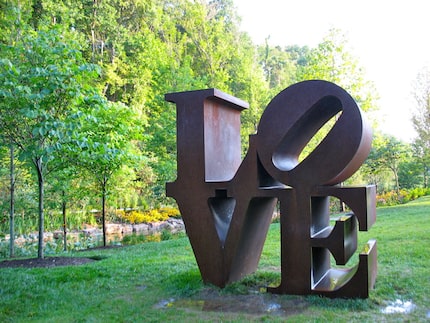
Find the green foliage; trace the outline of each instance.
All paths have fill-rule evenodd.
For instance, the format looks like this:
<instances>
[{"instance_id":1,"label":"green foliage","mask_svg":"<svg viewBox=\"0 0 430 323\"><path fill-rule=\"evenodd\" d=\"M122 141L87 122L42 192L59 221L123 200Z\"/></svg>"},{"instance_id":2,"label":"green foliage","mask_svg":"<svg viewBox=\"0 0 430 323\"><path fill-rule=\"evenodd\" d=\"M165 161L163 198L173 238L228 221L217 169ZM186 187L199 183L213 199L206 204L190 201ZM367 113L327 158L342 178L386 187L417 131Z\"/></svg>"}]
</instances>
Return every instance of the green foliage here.
<instances>
[{"instance_id":1,"label":"green foliage","mask_svg":"<svg viewBox=\"0 0 430 323\"><path fill-rule=\"evenodd\" d=\"M145 235L139 234L133 234L131 235L127 235L123 238L122 243L125 245L133 245L145 242L146 240L146 239Z\"/></svg>"},{"instance_id":2,"label":"green foliage","mask_svg":"<svg viewBox=\"0 0 430 323\"><path fill-rule=\"evenodd\" d=\"M301 80L314 79L321 79L333 82L342 87L351 94L354 99L364 111L376 110L376 103L377 95L375 95L376 91L372 82L366 80L365 74L356 57L354 57L348 43L346 36L339 30L335 29L331 29L321 43L318 44L316 48L309 51L306 57L306 64L303 69L300 76Z\"/></svg>"},{"instance_id":3,"label":"green foliage","mask_svg":"<svg viewBox=\"0 0 430 323\"><path fill-rule=\"evenodd\" d=\"M138 158L134 151L133 141L139 139L141 130L138 118L133 110L120 103L109 102L104 98L98 95L95 95L86 99L85 105L90 106L90 113L78 133L72 139L68 148L70 153L78 158L76 164L94 175L97 181L102 184L109 179L116 172L120 170L122 166L128 164L132 166L137 162Z\"/></svg>"},{"instance_id":4,"label":"green foliage","mask_svg":"<svg viewBox=\"0 0 430 323\"><path fill-rule=\"evenodd\" d=\"M277 91L283 90L286 86L294 83L297 79L297 70L299 67L293 59L288 49L283 50L278 46L273 48L269 46L267 38L265 47L260 47L258 48L260 63L263 69L265 77L269 84L269 87Z\"/></svg>"},{"instance_id":5,"label":"green foliage","mask_svg":"<svg viewBox=\"0 0 430 323\"><path fill-rule=\"evenodd\" d=\"M39 238L39 257L43 259L44 205L44 185L49 163L55 159L55 153L61 150L68 137L72 136L80 126L76 121L76 115L80 113L77 108L85 97L92 84L92 80L97 76L97 66L85 63L79 50L79 45L74 41L73 36L61 31L61 27L52 29L26 33L12 45L0 44L2 55L0 59L0 116L1 136L9 142L19 148L20 157L32 163L37 174L38 190Z\"/></svg>"},{"instance_id":6,"label":"green foliage","mask_svg":"<svg viewBox=\"0 0 430 323\"><path fill-rule=\"evenodd\" d=\"M377 206L390 206L407 203L414 200L427 195L430 195L430 188L415 188L411 190L401 190L398 192L394 191L390 191L378 194L377 194L376 198Z\"/></svg>"},{"instance_id":7,"label":"green foliage","mask_svg":"<svg viewBox=\"0 0 430 323\"><path fill-rule=\"evenodd\" d=\"M391 206L403 203L403 201L405 201L407 195L407 191L402 190L398 193L395 191L389 191L385 193L378 194L376 197L376 201L378 206Z\"/></svg>"},{"instance_id":8,"label":"green foliage","mask_svg":"<svg viewBox=\"0 0 430 323\"><path fill-rule=\"evenodd\" d=\"M405 202L408 202L430 194L430 188L417 188L410 190L407 195L406 198Z\"/></svg>"},{"instance_id":9,"label":"green foliage","mask_svg":"<svg viewBox=\"0 0 430 323\"><path fill-rule=\"evenodd\" d=\"M364 110L369 111L376 107L376 96L372 84L366 79L362 68L352 52L347 39L340 30L330 30L318 45L312 48L293 45L284 48L271 44L268 38L264 46L255 46L247 33L240 32L240 19L231 0L201 1L108 0L104 1L40 0L1 3L0 24L0 99L2 136L21 140L20 133L29 138L21 147L20 153L22 161L36 153L34 162L43 169L47 214L57 214L65 202L70 225L74 225L80 217L74 216L100 207L104 193L107 209L129 208L138 209L153 209L173 202L165 197L165 183L176 178L176 116L174 106L164 101L164 93L215 87L249 102L251 107L241 114L243 154L247 148L248 136L256 131L259 118L270 99L282 89L298 81L318 78L335 82L348 90ZM411 189L427 185L428 170L422 143L417 141L412 157L400 151L387 161L397 161L395 172L380 163L369 163L357 177L361 181L376 183L381 192L393 189ZM17 213L32 219L37 205L35 185L37 173L26 162L17 167L26 177L17 179ZM302 154L302 159L322 140L335 120L331 120L308 144ZM5 187L1 192L0 217L7 222L8 193ZM7 180L7 157L1 159L2 183ZM10 145L5 139L3 145Z\"/></svg>"},{"instance_id":10,"label":"green foliage","mask_svg":"<svg viewBox=\"0 0 430 323\"><path fill-rule=\"evenodd\" d=\"M412 156L412 147L400 141L392 136L377 133L374 137L371 151L362 169L366 175L368 181L377 185L379 192L388 191L394 189L399 193L401 188L411 188L417 185L417 172L414 168Z\"/></svg>"},{"instance_id":11,"label":"green foliage","mask_svg":"<svg viewBox=\"0 0 430 323\"><path fill-rule=\"evenodd\" d=\"M2 57L0 61L0 73L1 77L0 92L1 97L0 106L2 112L1 123L3 136L10 139L21 149L20 153L32 160L42 158L45 164L52 159L53 152L60 148L67 136L76 129L77 125L72 123L75 118L77 112L76 108L82 100L86 90L92 85L92 81L97 75L97 68L93 65L84 63L78 45L69 35L55 29L35 33L27 33L15 46L7 46L1 43Z\"/></svg>"}]
</instances>

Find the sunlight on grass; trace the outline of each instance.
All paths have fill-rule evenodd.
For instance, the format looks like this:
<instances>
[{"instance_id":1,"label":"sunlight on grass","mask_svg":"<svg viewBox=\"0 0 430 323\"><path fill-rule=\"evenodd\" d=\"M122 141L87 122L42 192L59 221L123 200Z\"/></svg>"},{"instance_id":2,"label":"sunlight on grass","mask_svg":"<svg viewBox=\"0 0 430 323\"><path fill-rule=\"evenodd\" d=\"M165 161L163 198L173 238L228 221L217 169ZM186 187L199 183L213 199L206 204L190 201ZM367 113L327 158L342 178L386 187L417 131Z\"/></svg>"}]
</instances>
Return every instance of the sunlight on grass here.
<instances>
[{"instance_id":1,"label":"sunlight on grass","mask_svg":"<svg viewBox=\"0 0 430 323\"><path fill-rule=\"evenodd\" d=\"M324 321L349 322L398 321L422 322L429 321L430 259L428 247L430 243L430 197L424 197L404 205L380 208L376 224L367 232L359 232L359 249L368 239L375 238L378 242L378 275L375 288L368 299L362 300L329 299L315 296L304 296L272 295L264 292L266 286L280 284L280 260L279 223L271 225L257 272L222 290L213 286L205 286L202 282L191 247L186 237L160 242L153 242L120 248L70 253L69 256L87 256L98 260L82 266L41 269L0 269L0 322L86 322L149 321L153 322L226 321L245 322L255 319L266 321L283 321L287 318L295 322ZM415 305L409 314L385 314L381 311L390 304L397 302ZM251 309L262 308L263 314Z\"/></svg>"}]
</instances>

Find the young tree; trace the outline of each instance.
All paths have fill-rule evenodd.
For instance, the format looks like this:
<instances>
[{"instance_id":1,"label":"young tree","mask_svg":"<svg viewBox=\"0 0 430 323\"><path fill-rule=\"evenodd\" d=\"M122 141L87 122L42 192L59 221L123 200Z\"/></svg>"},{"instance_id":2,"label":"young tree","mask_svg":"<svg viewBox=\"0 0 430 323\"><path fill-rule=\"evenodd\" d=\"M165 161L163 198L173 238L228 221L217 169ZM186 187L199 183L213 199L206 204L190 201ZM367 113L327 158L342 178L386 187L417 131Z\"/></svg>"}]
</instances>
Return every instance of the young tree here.
<instances>
[{"instance_id":1,"label":"young tree","mask_svg":"<svg viewBox=\"0 0 430 323\"><path fill-rule=\"evenodd\" d=\"M1 12L0 15L0 43L7 45L12 45L19 41L22 35L22 30L25 25L22 21L25 16L25 7L28 7L28 3L23 4L19 0L15 3L6 1L0 3ZM9 185L10 204L9 213L9 222L10 244L9 251L10 257L14 257L15 217L15 149L13 141L9 141L8 145L10 150L10 163L9 174L10 178Z\"/></svg>"},{"instance_id":2,"label":"young tree","mask_svg":"<svg viewBox=\"0 0 430 323\"><path fill-rule=\"evenodd\" d=\"M96 95L91 98L86 103L93 107L91 117L87 119L80 132L74 139L76 144L70 145L70 153L76 156L75 160L78 166L93 175L100 191L102 212L103 244L106 247L106 203L109 187L108 185L114 175L120 171L123 166L135 164L138 158L135 149L134 141L140 138L142 133L141 128L137 114L131 109L120 103L110 102L103 97Z\"/></svg>"},{"instance_id":3,"label":"young tree","mask_svg":"<svg viewBox=\"0 0 430 323\"><path fill-rule=\"evenodd\" d=\"M8 187L8 191L1 192L5 200L9 202L9 233L10 237L9 244L9 257L14 257L15 249L14 241L15 239L15 190L16 184L15 161L15 150L13 144L2 143L0 146L0 162L5 164L9 161L8 174L8 184L3 185ZM6 170L0 172L0 177L6 177ZM5 152L8 150L8 154Z\"/></svg>"},{"instance_id":4,"label":"young tree","mask_svg":"<svg viewBox=\"0 0 430 323\"><path fill-rule=\"evenodd\" d=\"M34 32L28 30L24 36L12 46L1 45L0 72L0 126L3 137L12 141L19 149L21 155L29 160L33 165L37 175L39 198L39 234L38 257L43 259L44 209L44 185L49 163L53 157L53 152L61 147L62 143L78 128L77 116L81 113L76 108L91 86L91 80L97 75L95 67L85 63L79 50L79 45L73 41L73 34L68 35L56 29Z\"/></svg>"},{"instance_id":5,"label":"young tree","mask_svg":"<svg viewBox=\"0 0 430 323\"><path fill-rule=\"evenodd\" d=\"M9 252L10 257L14 257L15 255L14 245L15 231L15 175L15 154L14 145L10 143L10 233L10 238L9 245L10 243Z\"/></svg>"},{"instance_id":6,"label":"young tree","mask_svg":"<svg viewBox=\"0 0 430 323\"><path fill-rule=\"evenodd\" d=\"M63 236L63 250L67 251L67 232L68 223L67 212L68 208L76 194L76 183L80 175L76 168L74 163L69 158L66 150L62 149L55 152L55 155L53 159L50 163L50 171L46 179L49 184L46 194L47 206L56 209L61 209Z\"/></svg>"}]
</instances>

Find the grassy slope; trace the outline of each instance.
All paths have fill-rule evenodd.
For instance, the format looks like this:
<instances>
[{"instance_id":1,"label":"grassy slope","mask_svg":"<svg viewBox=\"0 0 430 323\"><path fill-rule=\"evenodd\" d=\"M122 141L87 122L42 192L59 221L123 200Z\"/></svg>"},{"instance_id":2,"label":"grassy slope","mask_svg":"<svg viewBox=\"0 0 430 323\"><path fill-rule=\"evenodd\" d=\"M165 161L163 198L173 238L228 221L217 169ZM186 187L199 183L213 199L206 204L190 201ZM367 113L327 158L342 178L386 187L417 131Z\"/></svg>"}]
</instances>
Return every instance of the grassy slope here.
<instances>
[{"instance_id":1,"label":"grassy slope","mask_svg":"<svg viewBox=\"0 0 430 323\"><path fill-rule=\"evenodd\" d=\"M359 234L361 246L370 238L378 239L378 275L375 289L367 300L334 300L317 297L259 295L256 291L267 284L275 284L279 277L279 225L272 224L257 273L221 291L211 286L203 286L191 248L186 238L155 243L150 243L115 249L86 251L72 254L78 256L103 256L103 260L77 267L42 269L0 269L0 322L155 322L176 321L180 322L201 321L247 321L254 319L269 321L285 321L285 317L280 317L268 312L252 317L246 308L236 312L202 311L200 299L205 295L238 303L256 298L256 293L266 301L275 302L292 311L287 319L296 322L321 322L328 321L345 322L402 321L406 320L416 322L430 320L427 316L430 311L430 257L429 253L430 239L430 196L401 206L378 209L378 221L369 232ZM417 308L410 314L382 314L381 310L387 303L398 299L413 302ZM161 301L173 299L180 302L181 306L156 307Z\"/></svg>"}]
</instances>

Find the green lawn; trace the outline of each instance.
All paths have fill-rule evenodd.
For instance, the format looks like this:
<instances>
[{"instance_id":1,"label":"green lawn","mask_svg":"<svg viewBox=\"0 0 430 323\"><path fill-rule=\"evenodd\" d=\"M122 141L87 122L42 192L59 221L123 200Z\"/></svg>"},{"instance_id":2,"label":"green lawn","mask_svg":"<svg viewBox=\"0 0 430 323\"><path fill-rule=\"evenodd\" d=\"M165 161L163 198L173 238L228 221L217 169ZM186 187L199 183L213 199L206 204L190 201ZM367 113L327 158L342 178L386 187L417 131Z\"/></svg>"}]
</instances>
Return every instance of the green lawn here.
<instances>
[{"instance_id":1,"label":"green lawn","mask_svg":"<svg viewBox=\"0 0 430 323\"><path fill-rule=\"evenodd\" d=\"M183 238L119 248L71 253L66 256L94 256L102 259L82 266L44 269L0 269L0 322L192 322L213 321L217 322L276 321L307 322L430 322L430 197L425 197L401 206L378 209L377 221L370 231L359 234L361 246L370 238L378 239L378 275L375 288L369 299L359 300L328 299L314 296L283 296L267 294L262 287L275 284L279 279L279 224L273 224L270 229L258 271L245 279L222 290L202 284L190 245L187 238ZM382 309L396 300L412 302L415 307L410 314L383 314Z\"/></svg>"}]
</instances>

